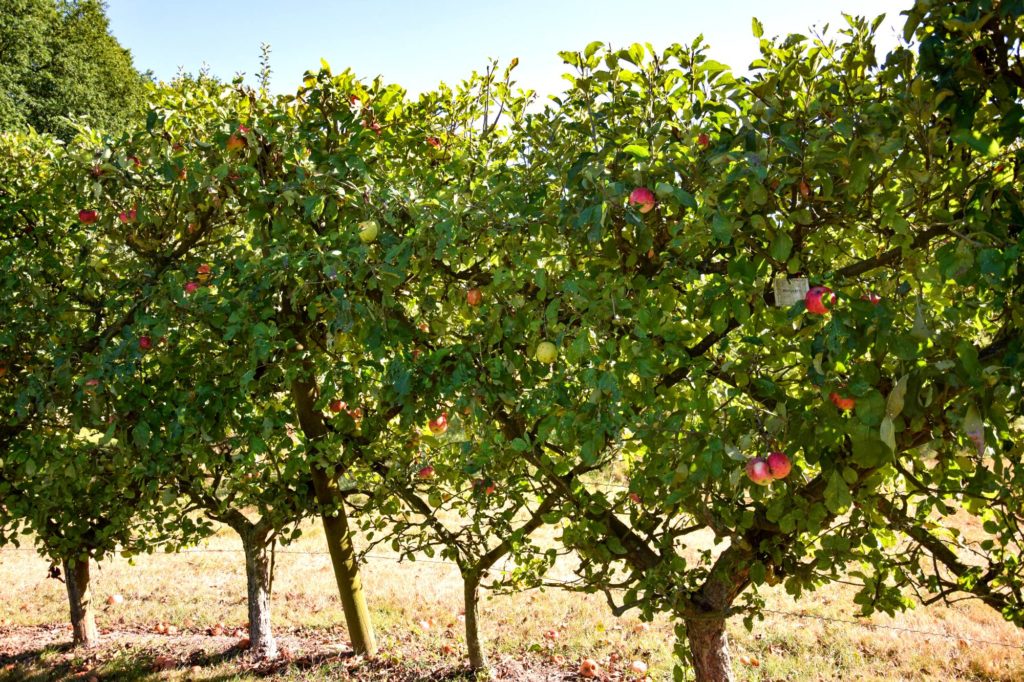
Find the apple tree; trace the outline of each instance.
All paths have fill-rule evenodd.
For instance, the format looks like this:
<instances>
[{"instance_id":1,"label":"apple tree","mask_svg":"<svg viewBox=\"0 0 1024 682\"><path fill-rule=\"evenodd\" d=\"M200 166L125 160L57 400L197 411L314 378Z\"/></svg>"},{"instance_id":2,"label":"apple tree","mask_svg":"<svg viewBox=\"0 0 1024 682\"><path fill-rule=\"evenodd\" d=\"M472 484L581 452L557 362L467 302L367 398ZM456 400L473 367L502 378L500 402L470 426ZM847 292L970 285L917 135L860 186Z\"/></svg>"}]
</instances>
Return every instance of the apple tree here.
<instances>
[{"instance_id":1,"label":"apple tree","mask_svg":"<svg viewBox=\"0 0 1024 682\"><path fill-rule=\"evenodd\" d=\"M493 324L471 330L478 370L475 377L486 420L539 471L539 482L560 495L565 544L584 555L579 577L617 602L616 611L668 612L678 620L679 655L692 664L698 680L732 679L725 626L730 615L757 616L762 585L781 583L795 597L847 575L861 582L856 601L865 613L902 609L953 589L980 597L1014 619L1021 619L1019 563L1014 559L1020 503L1020 343L1019 200L1003 150L951 125L937 107L943 96L904 46L877 64L873 47L874 24L850 17L839 42L798 36L763 41L753 76L741 79L705 55L700 42L656 53L639 45L616 51L596 45L563 56L575 69L570 90L518 130L523 168L513 186L492 185L492 207L504 193L510 205L472 237L487 257L473 270L484 294L503 305ZM986 568L959 559L940 579L920 559L959 549L988 557ZM943 517L957 512L977 515L984 537L961 538L940 529ZM629 476L629 490L613 496L576 471L581 466ZM805 284L813 290L788 301L785 291ZM773 471L757 458L772 454Z\"/></svg>"},{"instance_id":2,"label":"apple tree","mask_svg":"<svg viewBox=\"0 0 1024 682\"><path fill-rule=\"evenodd\" d=\"M3 264L0 344L2 436L0 455L0 489L4 500L0 518L5 541L18 542L14 532L31 533L41 553L64 566L76 643L94 644L96 632L89 592L89 564L117 551L136 553L163 543L176 544L202 532L173 495L167 495L133 456L133 448L146 445L146 426L131 409L117 403L119 383L129 382L158 338L140 330L156 281L214 228L220 218L215 211L194 208L209 200L205 190L184 190L175 184L180 170L171 167L169 144L144 130L113 140L85 128L67 145L34 133L4 134L0 140L0 231L0 260ZM187 212L197 227L190 234L173 228Z\"/></svg>"}]
</instances>

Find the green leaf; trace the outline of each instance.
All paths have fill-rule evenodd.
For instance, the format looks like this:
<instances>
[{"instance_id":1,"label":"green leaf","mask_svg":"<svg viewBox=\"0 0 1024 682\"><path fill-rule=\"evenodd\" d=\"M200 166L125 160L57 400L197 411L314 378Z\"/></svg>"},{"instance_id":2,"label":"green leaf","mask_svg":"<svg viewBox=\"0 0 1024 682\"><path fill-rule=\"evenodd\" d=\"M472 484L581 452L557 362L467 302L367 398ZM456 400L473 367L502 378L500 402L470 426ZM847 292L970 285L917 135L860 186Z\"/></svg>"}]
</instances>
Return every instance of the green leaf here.
<instances>
[{"instance_id":1,"label":"green leaf","mask_svg":"<svg viewBox=\"0 0 1024 682\"><path fill-rule=\"evenodd\" d=\"M878 426L881 422L886 412L886 402L881 393L873 389L864 396L858 399L856 403L856 416L865 424L871 426Z\"/></svg>"},{"instance_id":2,"label":"green leaf","mask_svg":"<svg viewBox=\"0 0 1024 682\"><path fill-rule=\"evenodd\" d=\"M834 514L843 514L853 502L847 485L838 471L833 471L830 477L824 493L824 502L826 507Z\"/></svg>"},{"instance_id":3,"label":"green leaf","mask_svg":"<svg viewBox=\"0 0 1024 682\"><path fill-rule=\"evenodd\" d=\"M880 440L887 445L892 452L895 452L896 448L895 435L895 428L891 417L887 416L882 420L880 427Z\"/></svg>"},{"instance_id":4,"label":"green leaf","mask_svg":"<svg viewBox=\"0 0 1024 682\"><path fill-rule=\"evenodd\" d=\"M625 146L623 150L624 153L631 154L636 158L647 159L650 157L650 152L648 146L636 143Z\"/></svg>"},{"instance_id":5,"label":"green leaf","mask_svg":"<svg viewBox=\"0 0 1024 682\"><path fill-rule=\"evenodd\" d=\"M886 413L888 417L896 417L901 413L904 407L904 403L907 390L908 375L903 375L892 389L887 399L886 408Z\"/></svg>"},{"instance_id":6,"label":"green leaf","mask_svg":"<svg viewBox=\"0 0 1024 682\"><path fill-rule=\"evenodd\" d=\"M779 232L772 240L770 247L770 254L775 261L783 262L787 260L791 252L793 245L792 239L787 232Z\"/></svg>"},{"instance_id":7,"label":"green leaf","mask_svg":"<svg viewBox=\"0 0 1024 682\"><path fill-rule=\"evenodd\" d=\"M985 426L979 411L975 405L971 404L968 408L963 423L963 428L968 438L974 445L979 456L984 455L985 449Z\"/></svg>"},{"instance_id":8,"label":"green leaf","mask_svg":"<svg viewBox=\"0 0 1024 682\"><path fill-rule=\"evenodd\" d=\"M752 17L752 33L755 38L762 38L764 31L762 23L755 17Z\"/></svg>"},{"instance_id":9,"label":"green leaf","mask_svg":"<svg viewBox=\"0 0 1024 682\"><path fill-rule=\"evenodd\" d=\"M151 433L150 428L145 421L140 421L135 427L132 432L132 438L134 443L139 447L143 448L147 447L151 439Z\"/></svg>"},{"instance_id":10,"label":"green leaf","mask_svg":"<svg viewBox=\"0 0 1024 682\"><path fill-rule=\"evenodd\" d=\"M733 224L724 214L716 212L713 219L712 226L712 233L717 240L723 243L727 244L731 241L733 232Z\"/></svg>"},{"instance_id":11,"label":"green leaf","mask_svg":"<svg viewBox=\"0 0 1024 682\"><path fill-rule=\"evenodd\" d=\"M997 141L976 131L962 129L953 132L951 137L955 142L969 146L985 156L992 157L999 155L1002 151L1001 147Z\"/></svg>"}]
</instances>

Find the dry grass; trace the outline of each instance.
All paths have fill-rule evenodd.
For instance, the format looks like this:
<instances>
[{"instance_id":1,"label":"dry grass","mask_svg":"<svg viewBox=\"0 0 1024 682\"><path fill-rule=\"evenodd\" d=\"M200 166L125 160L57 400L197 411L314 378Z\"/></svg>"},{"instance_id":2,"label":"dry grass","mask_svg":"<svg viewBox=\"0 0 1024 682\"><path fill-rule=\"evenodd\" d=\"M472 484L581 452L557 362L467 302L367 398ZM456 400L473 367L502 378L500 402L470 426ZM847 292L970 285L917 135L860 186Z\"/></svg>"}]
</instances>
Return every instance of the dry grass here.
<instances>
[{"instance_id":1,"label":"dry grass","mask_svg":"<svg viewBox=\"0 0 1024 682\"><path fill-rule=\"evenodd\" d=\"M295 660L276 672L252 670L233 647L237 638L205 636L205 628L219 622L240 626L246 618L244 576L239 541L226 529L192 553L111 560L94 571L94 593L101 606L98 625L107 632L105 646L90 658L62 647L69 640L64 585L46 578L47 563L30 552L0 551L0 681L62 679L80 672L79 678L249 680L265 677L284 680L429 680L457 678L461 664L461 581L454 565L374 559L364 568L364 578L384 656L373 664L339 654L347 651L341 610L319 528L310 523L303 538L278 555L273 599L275 630ZM937 606L869 621L878 625L943 633L950 637L931 637L903 631L772 614L748 633L739 621L732 624L734 657L754 657L759 665L736 663L739 680L1024 680L1024 650L971 642L984 638L1024 647L1024 635L985 606L971 602L948 608ZM629 679L622 672L634 658L650 663L652 679L671 679L673 628L664 619L643 627L635 617L613 618L601 597L548 590L485 599L481 616L500 679L574 679L573 671L583 656L598 658L611 679ZM833 586L796 604L778 588L765 593L769 609L802 612L827 618L853 619L849 587ZM172 671L151 672L154 656L169 655L177 665ZM177 636L152 635L153 626L162 620L178 626ZM104 602L110 594L123 594L124 604L107 607Z\"/></svg>"}]
</instances>

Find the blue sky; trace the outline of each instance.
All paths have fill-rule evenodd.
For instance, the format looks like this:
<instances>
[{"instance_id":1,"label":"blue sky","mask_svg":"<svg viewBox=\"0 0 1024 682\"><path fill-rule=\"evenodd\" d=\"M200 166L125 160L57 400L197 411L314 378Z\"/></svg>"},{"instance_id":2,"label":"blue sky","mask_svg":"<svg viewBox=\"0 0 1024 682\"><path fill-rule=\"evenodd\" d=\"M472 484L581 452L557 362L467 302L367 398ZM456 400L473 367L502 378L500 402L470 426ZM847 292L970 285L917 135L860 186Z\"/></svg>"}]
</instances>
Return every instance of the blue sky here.
<instances>
[{"instance_id":1,"label":"blue sky","mask_svg":"<svg viewBox=\"0 0 1024 682\"><path fill-rule=\"evenodd\" d=\"M290 2L266 0L107 0L112 32L133 54L137 68L153 70L159 79L171 78L180 67L195 72L205 63L215 75L228 78L241 71L251 75L258 70L260 42L267 42L272 46L273 90L293 91L305 70L316 69L322 57L337 71L349 66L364 79L380 75L407 88L413 94L433 88L440 80L452 83L485 66L490 56L505 62L518 56L517 82L544 95L561 91L565 69L556 52L580 49L595 39L621 46L648 41L656 47L689 42L702 33L711 46L711 56L742 71L757 55L757 42L751 35L751 16L761 19L767 36L806 31L809 26L841 26L842 11L870 16L887 13L880 43L885 50L894 43L904 20L899 15L912 1L878 0L631 0L518 0L513 2L436 0L294 0Z\"/></svg>"}]
</instances>

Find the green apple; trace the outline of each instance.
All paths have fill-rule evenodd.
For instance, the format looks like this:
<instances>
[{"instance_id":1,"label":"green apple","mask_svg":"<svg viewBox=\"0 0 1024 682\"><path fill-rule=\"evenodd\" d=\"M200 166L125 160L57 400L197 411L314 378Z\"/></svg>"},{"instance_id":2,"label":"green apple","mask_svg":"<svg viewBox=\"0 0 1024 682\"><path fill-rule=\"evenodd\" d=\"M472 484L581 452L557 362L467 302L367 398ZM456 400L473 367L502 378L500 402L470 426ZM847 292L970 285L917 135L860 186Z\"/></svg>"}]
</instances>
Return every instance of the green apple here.
<instances>
[{"instance_id":1,"label":"green apple","mask_svg":"<svg viewBox=\"0 0 1024 682\"><path fill-rule=\"evenodd\" d=\"M379 233L379 226L376 220L369 220L358 223L359 233L359 238L363 243L368 244L375 241Z\"/></svg>"},{"instance_id":2,"label":"green apple","mask_svg":"<svg viewBox=\"0 0 1024 682\"><path fill-rule=\"evenodd\" d=\"M553 364L557 357L557 347L552 343L548 341L544 341L538 344L535 355L536 359L541 362L547 364Z\"/></svg>"}]
</instances>

